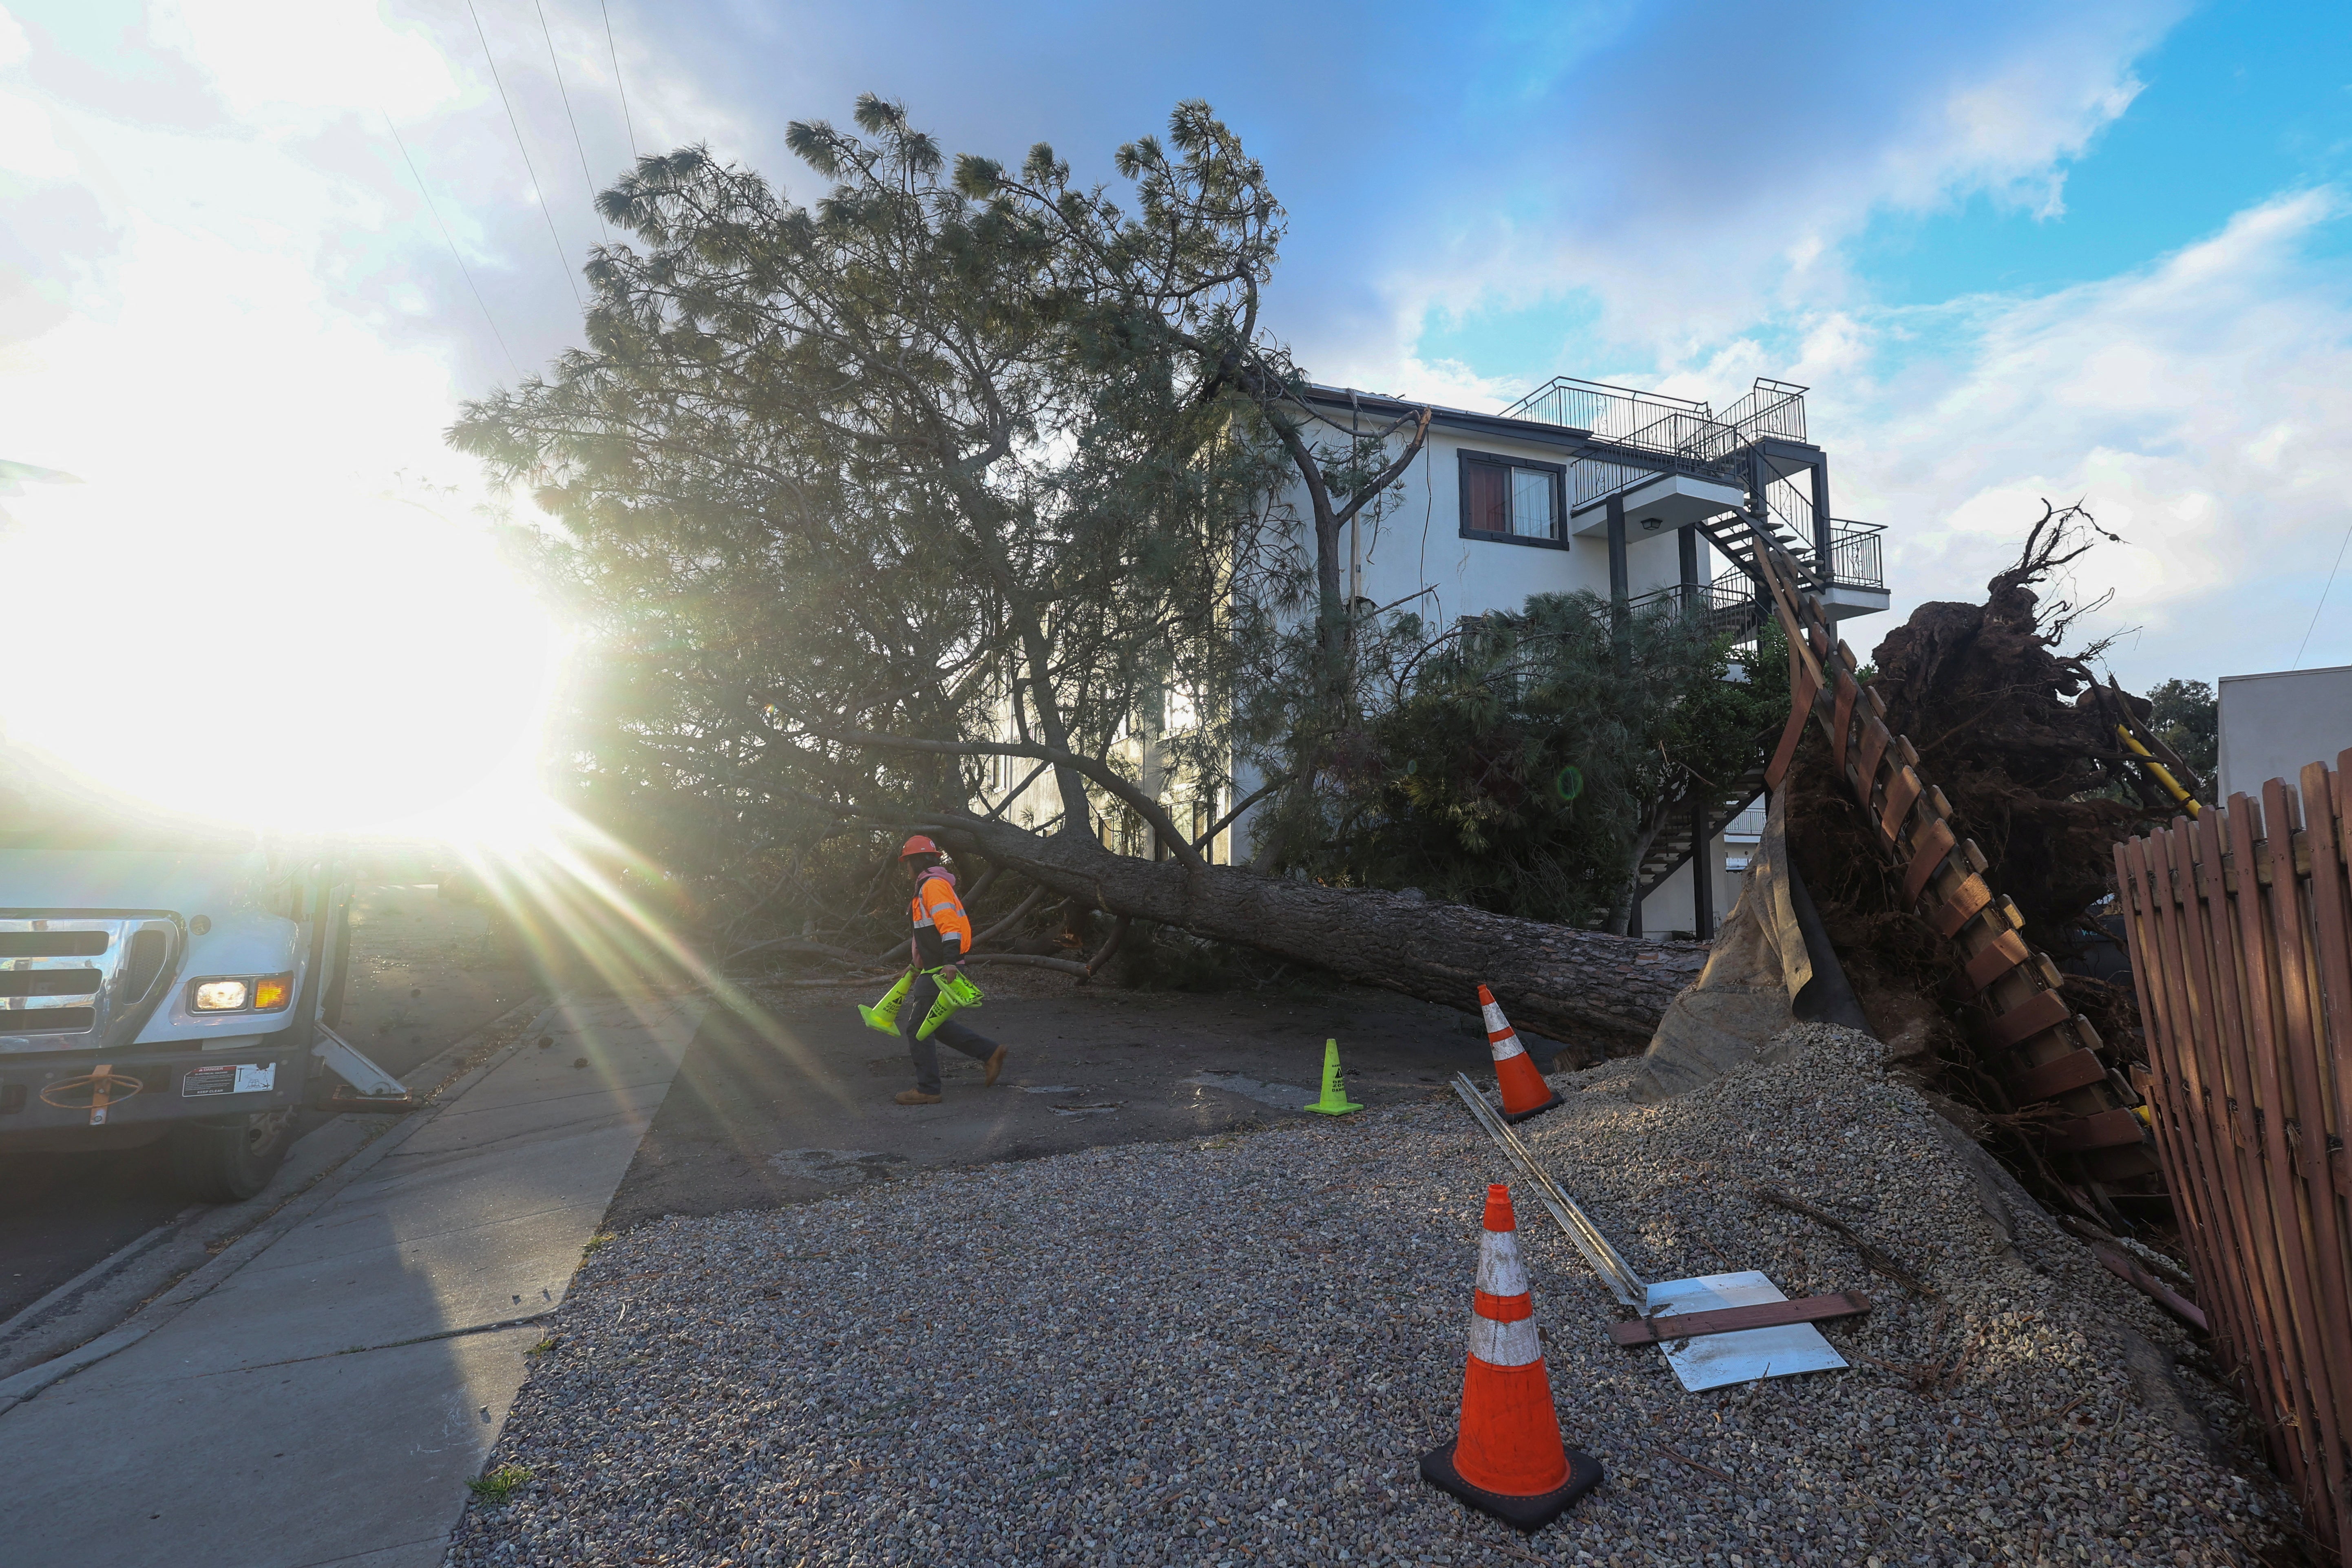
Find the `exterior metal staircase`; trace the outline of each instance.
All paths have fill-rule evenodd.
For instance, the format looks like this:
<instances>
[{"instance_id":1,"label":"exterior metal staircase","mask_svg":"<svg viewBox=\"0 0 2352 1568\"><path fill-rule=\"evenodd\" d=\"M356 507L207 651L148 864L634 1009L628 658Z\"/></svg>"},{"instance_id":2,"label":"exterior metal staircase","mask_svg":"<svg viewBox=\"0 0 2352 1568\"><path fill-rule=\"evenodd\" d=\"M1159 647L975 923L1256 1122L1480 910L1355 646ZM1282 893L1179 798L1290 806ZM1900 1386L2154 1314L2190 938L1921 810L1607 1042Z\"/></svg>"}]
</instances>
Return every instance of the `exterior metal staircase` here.
<instances>
[{"instance_id":1,"label":"exterior metal staircase","mask_svg":"<svg viewBox=\"0 0 2352 1568\"><path fill-rule=\"evenodd\" d=\"M1587 431L1625 454L1622 461L1597 455L1572 462L1568 485L1570 513L1580 513L1613 494L1634 491L1667 474L1682 474L1738 490L1747 496L1746 510L1727 512L1696 525L1710 545L1759 588L1764 579L1756 565L1749 517L1759 507L1748 454L1760 442L1806 443L1805 386L1758 377L1748 393L1718 413L1706 402L1559 376L1504 410L1504 416L1539 421ZM1775 489L1798 506L1806 498L1786 497L1787 486L1768 482L1761 509L1773 542L1798 562L1804 590L1819 591L1832 582L1883 588L1876 525L1832 518L1832 559L1818 563L1811 511L1792 519L1773 498Z\"/></svg>"},{"instance_id":2,"label":"exterior metal staircase","mask_svg":"<svg viewBox=\"0 0 2352 1568\"><path fill-rule=\"evenodd\" d=\"M1639 895L1644 899L1688 863L1694 852L1694 797L1706 801L1707 827L1703 843L1710 843L1763 793L1766 757L1761 744L1750 769L1728 784L1710 785L1693 779L1692 789L1669 808L1669 824L1653 840L1637 870ZM1727 911L1717 911L1718 920Z\"/></svg>"},{"instance_id":3,"label":"exterior metal staircase","mask_svg":"<svg viewBox=\"0 0 2352 1568\"><path fill-rule=\"evenodd\" d=\"M1673 494L1725 509L1688 523L1731 568L1709 581L1664 587L1627 603L1633 612L1703 617L1709 631L1741 642L1757 634L1769 614L1763 596L1768 576L1757 558L1760 529L1780 562L1794 561L1799 591L1834 600L1833 589L1884 591L1879 526L1816 516L1825 476L1806 431L1805 386L1759 377L1746 395L1718 413L1708 403L1559 376L1504 410L1504 416L1568 426L1597 438L1594 448L1570 461L1567 479L1569 514L1589 516L1594 504L1622 494L1628 507L1651 504L1633 494L1673 475L1706 483L1672 487ZM1689 862L1761 794L1769 737L1762 739L1748 772L1719 786L1698 783L1668 808L1668 822L1649 845L1635 873L1643 898ZM1798 489L1793 478L1811 469L1811 491Z\"/></svg>"}]
</instances>

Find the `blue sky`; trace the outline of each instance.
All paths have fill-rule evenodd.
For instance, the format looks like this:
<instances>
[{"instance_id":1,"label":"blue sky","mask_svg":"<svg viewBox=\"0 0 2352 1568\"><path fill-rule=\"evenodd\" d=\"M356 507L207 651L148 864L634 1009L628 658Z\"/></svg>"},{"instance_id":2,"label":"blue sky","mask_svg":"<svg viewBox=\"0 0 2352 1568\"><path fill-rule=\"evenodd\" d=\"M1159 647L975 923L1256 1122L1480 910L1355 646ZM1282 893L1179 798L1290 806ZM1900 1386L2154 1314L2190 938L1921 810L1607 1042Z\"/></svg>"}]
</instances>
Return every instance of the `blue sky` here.
<instances>
[{"instance_id":1,"label":"blue sky","mask_svg":"<svg viewBox=\"0 0 2352 1568\"><path fill-rule=\"evenodd\" d=\"M1267 164L1291 224L1271 320L1320 378L1489 408L1557 371L1731 401L1759 373L1813 385L1812 431L1832 455L1838 511L1887 524L1897 615L1923 598L1975 596L2047 497L2084 499L2127 539L2085 560L2075 591L2117 594L2095 629L2125 633L2111 659L2126 684L2352 662L2352 564L2311 628L2352 504L2352 18L2341 5L1624 4L1468 6L793 5L627 0L4 0L0 66L0 456L133 489L320 509L356 489L473 503L479 481L438 439L459 401L551 357L577 333L569 269L602 237L587 193L641 151L700 141L806 196L815 186L782 149L788 120L846 117L858 91L896 96L952 148L1013 156L1039 139L1104 178L1117 142L1159 127L1175 99L1207 97Z\"/></svg>"}]
</instances>

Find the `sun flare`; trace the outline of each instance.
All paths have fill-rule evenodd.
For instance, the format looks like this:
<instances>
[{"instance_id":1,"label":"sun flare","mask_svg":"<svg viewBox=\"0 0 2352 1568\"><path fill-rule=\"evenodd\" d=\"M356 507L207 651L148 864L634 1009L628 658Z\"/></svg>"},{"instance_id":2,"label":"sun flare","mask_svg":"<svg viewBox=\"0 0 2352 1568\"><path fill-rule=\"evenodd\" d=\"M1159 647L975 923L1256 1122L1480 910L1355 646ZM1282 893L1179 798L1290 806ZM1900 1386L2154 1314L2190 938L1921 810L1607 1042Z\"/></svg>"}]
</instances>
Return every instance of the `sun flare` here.
<instances>
[{"instance_id":1,"label":"sun flare","mask_svg":"<svg viewBox=\"0 0 2352 1568\"><path fill-rule=\"evenodd\" d=\"M383 497L309 502L94 484L41 487L10 500L0 541L0 579L15 589L0 633L0 735L45 751L100 785L173 810L282 831L406 833L487 845L521 843L545 832L555 812L539 787L540 753L562 648L556 629L478 525Z\"/></svg>"}]
</instances>

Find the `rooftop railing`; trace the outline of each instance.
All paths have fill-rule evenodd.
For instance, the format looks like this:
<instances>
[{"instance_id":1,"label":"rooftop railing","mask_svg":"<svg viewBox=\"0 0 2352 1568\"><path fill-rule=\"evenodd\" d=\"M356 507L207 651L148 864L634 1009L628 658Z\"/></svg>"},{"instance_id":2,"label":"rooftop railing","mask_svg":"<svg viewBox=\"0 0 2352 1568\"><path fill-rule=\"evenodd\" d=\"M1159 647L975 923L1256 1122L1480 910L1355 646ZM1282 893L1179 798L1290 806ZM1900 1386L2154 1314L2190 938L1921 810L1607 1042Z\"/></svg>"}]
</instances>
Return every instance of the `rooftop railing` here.
<instances>
[{"instance_id":1,"label":"rooftop railing","mask_svg":"<svg viewBox=\"0 0 2352 1568\"><path fill-rule=\"evenodd\" d=\"M1616 444L1649 445L1655 437L1635 439L1674 419L1708 421L1712 416L1707 403L1564 376L1558 377L1501 411L1504 416L1583 429Z\"/></svg>"},{"instance_id":2,"label":"rooftop railing","mask_svg":"<svg viewBox=\"0 0 2352 1568\"><path fill-rule=\"evenodd\" d=\"M1719 414L1707 402L1568 377L1557 377L1503 410L1503 415L1586 430L1612 443L1642 450L1717 462L1742 445L1764 437L1804 441L1806 387L1759 376L1744 397Z\"/></svg>"},{"instance_id":3,"label":"rooftop railing","mask_svg":"<svg viewBox=\"0 0 2352 1568\"><path fill-rule=\"evenodd\" d=\"M1755 380L1749 393L1717 417L1736 429L1748 440L1769 437L1801 442L1806 440L1804 397L1809 388L1760 376Z\"/></svg>"}]
</instances>

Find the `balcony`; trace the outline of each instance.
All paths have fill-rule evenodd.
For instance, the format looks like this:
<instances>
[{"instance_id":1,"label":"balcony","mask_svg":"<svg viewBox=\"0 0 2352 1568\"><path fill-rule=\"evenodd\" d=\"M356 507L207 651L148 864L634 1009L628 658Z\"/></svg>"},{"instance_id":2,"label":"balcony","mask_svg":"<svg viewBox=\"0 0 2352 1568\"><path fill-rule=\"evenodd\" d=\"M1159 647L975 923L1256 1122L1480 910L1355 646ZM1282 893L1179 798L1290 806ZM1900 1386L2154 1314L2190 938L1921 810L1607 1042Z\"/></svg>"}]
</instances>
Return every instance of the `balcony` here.
<instances>
[{"instance_id":1,"label":"balcony","mask_svg":"<svg viewBox=\"0 0 2352 1568\"><path fill-rule=\"evenodd\" d=\"M1812 554L1795 541L1787 541L1791 553L1809 575L1833 621L1885 610L1890 602L1884 579L1881 540L1885 526L1846 519L1832 519L1832 571L1825 583L1812 570ZM1707 583L1664 587L1628 601L1634 612L1670 615L1703 614L1711 631L1743 642L1756 633L1764 615L1760 586L1743 562ZM1734 530L1744 528L1739 518L1726 519Z\"/></svg>"},{"instance_id":2,"label":"balcony","mask_svg":"<svg viewBox=\"0 0 2352 1568\"><path fill-rule=\"evenodd\" d=\"M1505 417L1564 426L1595 439L1566 465L1570 531L1580 537L1602 533L1611 511L1622 508L1626 525L1645 533L1693 528L1738 571L1697 590L1667 589L1636 601L1644 605L1703 601L1709 619L1727 625L1754 614L1735 606L1750 602L1762 580L1748 520L1755 517L1776 549L1788 550L1833 620L1888 609L1880 525L1821 516L1826 509L1826 456L1809 443L1804 386L1759 376L1746 395L1718 413L1709 402L1559 376L1503 411Z\"/></svg>"},{"instance_id":3,"label":"balcony","mask_svg":"<svg viewBox=\"0 0 2352 1568\"><path fill-rule=\"evenodd\" d=\"M1881 545L1884 525L1832 518L1831 585L1881 591L1885 589Z\"/></svg>"}]
</instances>

